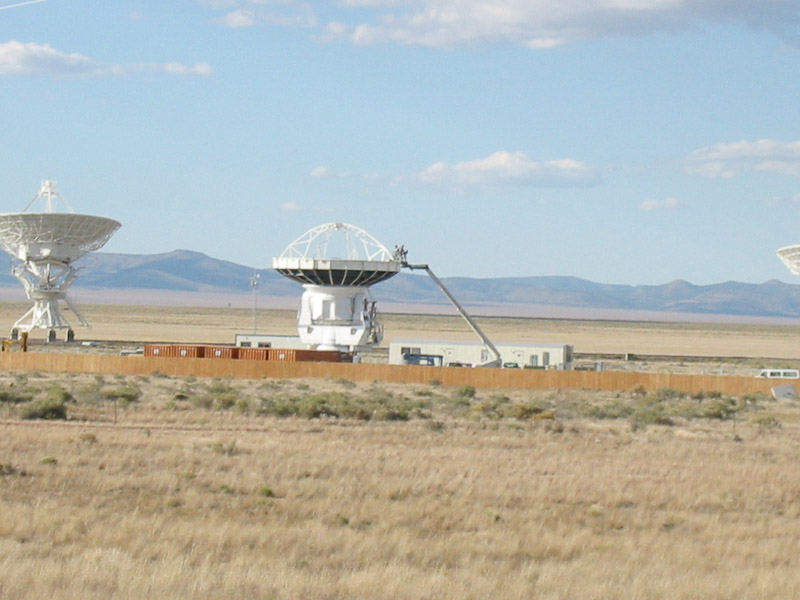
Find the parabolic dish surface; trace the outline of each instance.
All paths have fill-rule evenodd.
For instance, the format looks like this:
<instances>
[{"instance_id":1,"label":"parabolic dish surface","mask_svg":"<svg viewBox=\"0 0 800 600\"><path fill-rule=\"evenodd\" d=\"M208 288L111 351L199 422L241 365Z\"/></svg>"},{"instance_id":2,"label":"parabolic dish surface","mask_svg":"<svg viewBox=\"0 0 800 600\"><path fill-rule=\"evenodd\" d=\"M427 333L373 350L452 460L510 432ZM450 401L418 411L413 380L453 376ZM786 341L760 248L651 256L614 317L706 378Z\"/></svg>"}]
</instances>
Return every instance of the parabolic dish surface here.
<instances>
[{"instance_id":1,"label":"parabolic dish surface","mask_svg":"<svg viewBox=\"0 0 800 600\"><path fill-rule=\"evenodd\" d=\"M8 213L0 215L0 247L8 253L16 256L22 247L51 247L51 257L66 260L74 260L87 253L102 247L120 226L118 221L103 217L70 213ZM61 256L60 249L65 254Z\"/></svg>"},{"instance_id":2,"label":"parabolic dish surface","mask_svg":"<svg viewBox=\"0 0 800 600\"><path fill-rule=\"evenodd\" d=\"M800 245L794 245L781 248L777 252L777 254L791 272L796 275L800 275Z\"/></svg>"},{"instance_id":3,"label":"parabolic dish surface","mask_svg":"<svg viewBox=\"0 0 800 600\"><path fill-rule=\"evenodd\" d=\"M364 261L358 260L278 257L273 259L273 268L283 275L301 283L324 286L349 286L360 287L369 286L388 279L397 274L401 268L401 263L394 261Z\"/></svg>"}]
</instances>

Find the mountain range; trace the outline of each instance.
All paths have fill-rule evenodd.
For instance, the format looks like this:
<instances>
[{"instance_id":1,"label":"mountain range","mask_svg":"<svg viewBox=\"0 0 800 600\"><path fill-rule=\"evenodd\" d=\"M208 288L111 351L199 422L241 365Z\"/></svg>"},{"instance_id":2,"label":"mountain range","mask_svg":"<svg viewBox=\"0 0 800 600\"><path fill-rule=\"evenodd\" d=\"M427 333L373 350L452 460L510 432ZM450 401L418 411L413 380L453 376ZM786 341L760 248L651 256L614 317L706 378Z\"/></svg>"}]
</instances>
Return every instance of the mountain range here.
<instances>
[{"instance_id":1,"label":"mountain range","mask_svg":"<svg viewBox=\"0 0 800 600\"><path fill-rule=\"evenodd\" d=\"M680 280L660 285L631 285L605 284L567 276L532 276L528 277L483 278L450 277L441 279L461 304L485 314L531 316L587 316L649 314L652 319L662 315L715 315L764 318L800 318L800 286L774 280L753 284L732 281L710 285L696 285ZM213 258L199 252L177 250L169 253L146 255L132 255L95 252L79 260L80 275L73 287L78 299L88 298L101 301L105 295L133 299L132 303L147 303L148 299L179 295L185 303L204 295L245 306L251 296L251 277L259 275L258 294L262 306L268 306L270 299L286 306L294 305L302 292L301 286L270 269L258 269ZM372 294L382 307L415 307L416 311L438 312L449 305L448 300L429 278L419 273L403 272L397 276L372 288ZM19 283L7 272L0 275L0 288L21 290Z\"/></svg>"}]
</instances>

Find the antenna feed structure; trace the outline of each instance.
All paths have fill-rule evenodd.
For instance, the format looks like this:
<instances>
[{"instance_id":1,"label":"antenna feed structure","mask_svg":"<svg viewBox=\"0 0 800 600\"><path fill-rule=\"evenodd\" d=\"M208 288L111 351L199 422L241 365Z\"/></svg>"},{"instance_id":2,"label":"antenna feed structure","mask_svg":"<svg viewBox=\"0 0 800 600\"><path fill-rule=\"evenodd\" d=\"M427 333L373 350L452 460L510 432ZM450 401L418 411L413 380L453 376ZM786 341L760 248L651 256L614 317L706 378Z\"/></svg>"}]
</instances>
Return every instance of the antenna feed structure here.
<instances>
[{"instance_id":1,"label":"antenna feed structure","mask_svg":"<svg viewBox=\"0 0 800 600\"><path fill-rule=\"evenodd\" d=\"M55 181L44 180L37 194L22 212L0 214L0 247L12 257L12 274L22 283L28 299L33 300L33 305L12 327L12 339L17 339L20 332L27 333L37 328L49 331L47 341L55 341L56 330L67 329L66 341L75 339L70 323L61 314L58 301L62 301L71 309L82 325L90 326L66 295L79 272L72 264L86 254L103 246L121 225L118 221L104 217L76 214L60 195ZM56 212L57 201L61 203L67 212ZM31 210L39 201L44 208L38 212Z\"/></svg>"},{"instance_id":2,"label":"antenna feed structure","mask_svg":"<svg viewBox=\"0 0 800 600\"><path fill-rule=\"evenodd\" d=\"M297 329L302 342L319 350L338 350L344 352L358 352L380 344L383 338L383 327L377 309L377 305L370 295L370 287L395 276L403 267L386 247L364 230L354 225L338 222L331 222L310 229L291 243L280 256L273 258L272 267L284 276L302 284L304 289L297 315Z\"/></svg>"}]
</instances>

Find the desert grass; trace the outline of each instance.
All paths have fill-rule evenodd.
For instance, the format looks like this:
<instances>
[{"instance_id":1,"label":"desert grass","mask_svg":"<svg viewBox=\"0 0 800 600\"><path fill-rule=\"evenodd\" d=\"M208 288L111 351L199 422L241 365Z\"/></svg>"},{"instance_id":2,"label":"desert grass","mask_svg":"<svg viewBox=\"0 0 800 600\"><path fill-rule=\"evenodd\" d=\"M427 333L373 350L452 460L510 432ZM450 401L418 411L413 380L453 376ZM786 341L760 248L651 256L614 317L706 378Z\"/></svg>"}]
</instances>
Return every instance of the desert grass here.
<instances>
[{"instance_id":1,"label":"desert grass","mask_svg":"<svg viewBox=\"0 0 800 600\"><path fill-rule=\"evenodd\" d=\"M764 398L685 397L667 389L650 395L635 389L625 393L484 391L431 384L408 386L344 381L208 380L198 378L63 376L35 373L3 373L0 434L0 596L4 598L395 598L789 598L800 592L796 541L800 535L800 485L796 476L800 430L800 406ZM24 419L23 407L44 398L65 403L67 419ZM275 412L279 400L298 411Z\"/></svg>"}]
</instances>

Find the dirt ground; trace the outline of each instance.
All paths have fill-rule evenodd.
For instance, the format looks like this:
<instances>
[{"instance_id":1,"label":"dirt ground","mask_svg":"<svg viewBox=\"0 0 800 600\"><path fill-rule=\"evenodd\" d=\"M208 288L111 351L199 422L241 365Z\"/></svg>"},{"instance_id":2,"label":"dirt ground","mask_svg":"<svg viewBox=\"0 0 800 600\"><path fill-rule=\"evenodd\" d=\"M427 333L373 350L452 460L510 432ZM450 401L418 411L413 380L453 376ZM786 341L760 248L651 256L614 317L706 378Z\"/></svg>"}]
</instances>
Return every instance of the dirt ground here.
<instances>
[{"instance_id":1,"label":"dirt ground","mask_svg":"<svg viewBox=\"0 0 800 600\"><path fill-rule=\"evenodd\" d=\"M496 342L561 343L573 345L579 365L588 368L599 362L608 370L651 370L694 373L751 374L761 367L795 367L800 365L800 325L788 325L749 323L705 323L479 317L477 321L491 339ZM144 342L233 343L236 334L254 332L287 335L296 334L294 310L258 310L254 324L252 311L244 308L224 308L95 304L80 307L92 327L75 326L77 341L123 342L107 345L106 351L118 351L119 347L134 347ZM375 354L375 360L383 360L389 342L396 339L426 339L475 340L476 336L458 315L384 314L385 335L382 347ZM27 310L28 303L2 302L0 306L0 331L9 332L15 320ZM44 334L37 331L31 337L34 343L43 340ZM74 315L66 312L67 319L78 322ZM59 345L53 349L71 350ZM634 360L623 360L624 354Z\"/></svg>"}]
</instances>

